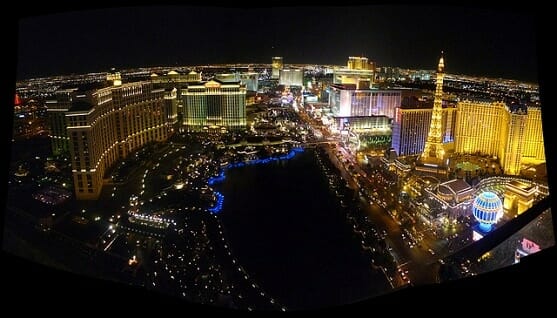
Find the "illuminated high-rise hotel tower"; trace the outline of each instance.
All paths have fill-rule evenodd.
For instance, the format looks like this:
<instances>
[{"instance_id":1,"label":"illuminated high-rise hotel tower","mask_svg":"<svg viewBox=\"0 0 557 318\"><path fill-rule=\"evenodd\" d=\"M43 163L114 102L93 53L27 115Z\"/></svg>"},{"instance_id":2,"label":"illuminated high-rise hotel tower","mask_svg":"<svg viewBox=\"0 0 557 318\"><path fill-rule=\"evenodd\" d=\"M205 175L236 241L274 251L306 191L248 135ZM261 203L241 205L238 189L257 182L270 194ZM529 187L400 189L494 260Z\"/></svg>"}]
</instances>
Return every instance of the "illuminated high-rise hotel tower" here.
<instances>
[{"instance_id":1,"label":"illuminated high-rise hotel tower","mask_svg":"<svg viewBox=\"0 0 557 318\"><path fill-rule=\"evenodd\" d=\"M242 130L246 128L246 87L238 81L234 82L225 82L213 79L206 82L188 85L187 89L182 90L182 97L184 108L184 114L183 123L189 131L221 131L226 129L231 130Z\"/></svg>"},{"instance_id":2,"label":"illuminated high-rise hotel tower","mask_svg":"<svg viewBox=\"0 0 557 318\"><path fill-rule=\"evenodd\" d=\"M57 91L54 99L47 102L53 143L53 154L65 154L70 158L76 200L98 200L103 187L105 174L118 161L126 158L136 150L151 142L164 142L172 132L172 126L175 116L165 98L170 97L163 88L155 88L151 82L146 81L127 83L122 83L120 77L109 74L106 79L111 82L111 86L100 85L92 89L87 86Z\"/></svg>"},{"instance_id":3,"label":"illuminated high-rise hotel tower","mask_svg":"<svg viewBox=\"0 0 557 318\"><path fill-rule=\"evenodd\" d=\"M545 161L545 154L540 107L525 107L521 105L508 106L502 102L483 102L463 100L458 102L455 135L455 153L470 154L479 153L499 158L501 166L507 175L519 175L523 164L539 164Z\"/></svg>"},{"instance_id":4,"label":"illuminated high-rise hotel tower","mask_svg":"<svg viewBox=\"0 0 557 318\"><path fill-rule=\"evenodd\" d=\"M355 84L357 90L366 90L371 88L374 81L375 68L375 64L366 57L358 57L350 56L346 67L342 67L334 68L333 73L333 84Z\"/></svg>"},{"instance_id":5,"label":"illuminated high-rise hotel tower","mask_svg":"<svg viewBox=\"0 0 557 318\"><path fill-rule=\"evenodd\" d=\"M283 67L283 57L275 56L276 57L272 57L272 73L271 78L274 79L279 79L280 73L280 71Z\"/></svg>"},{"instance_id":6,"label":"illuminated high-rise hotel tower","mask_svg":"<svg viewBox=\"0 0 557 318\"><path fill-rule=\"evenodd\" d=\"M444 68L443 52L441 52L441 58L440 58L437 70L436 85L432 115L427 138L422 156L423 161L435 161L439 162L442 161L445 153L443 146L442 131L442 104L443 90Z\"/></svg>"}]
</instances>

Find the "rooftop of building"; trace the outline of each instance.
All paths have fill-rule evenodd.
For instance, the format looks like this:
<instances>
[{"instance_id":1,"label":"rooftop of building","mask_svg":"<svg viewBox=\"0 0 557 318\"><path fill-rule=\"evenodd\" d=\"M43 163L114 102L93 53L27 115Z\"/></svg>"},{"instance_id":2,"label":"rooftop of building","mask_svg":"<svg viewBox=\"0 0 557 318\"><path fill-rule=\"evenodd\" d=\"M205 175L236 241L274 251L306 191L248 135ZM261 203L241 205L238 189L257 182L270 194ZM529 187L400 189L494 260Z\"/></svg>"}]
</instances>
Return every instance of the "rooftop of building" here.
<instances>
[{"instance_id":1,"label":"rooftop of building","mask_svg":"<svg viewBox=\"0 0 557 318\"><path fill-rule=\"evenodd\" d=\"M238 80L239 81L226 80L218 79L214 77L207 81L203 81L202 84L205 84L212 81L221 84L240 84L242 83Z\"/></svg>"},{"instance_id":2,"label":"rooftop of building","mask_svg":"<svg viewBox=\"0 0 557 318\"><path fill-rule=\"evenodd\" d=\"M236 74L232 73L228 73L224 74L220 73L222 74L216 74L214 78L213 79L217 80L224 83L238 83L239 81L237 78Z\"/></svg>"},{"instance_id":3,"label":"rooftop of building","mask_svg":"<svg viewBox=\"0 0 557 318\"><path fill-rule=\"evenodd\" d=\"M440 184L439 187L439 191L443 193L448 192L444 190L449 189L449 193L445 193L448 194L453 193L458 194L467 191L471 190L473 188L463 179L453 179Z\"/></svg>"},{"instance_id":4,"label":"rooftop of building","mask_svg":"<svg viewBox=\"0 0 557 318\"><path fill-rule=\"evenodd\" d=\"M517 180L511 180L508 185L512 187L515 187L524 191L528 192L535 188L535 186L534 184L523 181Z\"/></svg>"}]
</instances>

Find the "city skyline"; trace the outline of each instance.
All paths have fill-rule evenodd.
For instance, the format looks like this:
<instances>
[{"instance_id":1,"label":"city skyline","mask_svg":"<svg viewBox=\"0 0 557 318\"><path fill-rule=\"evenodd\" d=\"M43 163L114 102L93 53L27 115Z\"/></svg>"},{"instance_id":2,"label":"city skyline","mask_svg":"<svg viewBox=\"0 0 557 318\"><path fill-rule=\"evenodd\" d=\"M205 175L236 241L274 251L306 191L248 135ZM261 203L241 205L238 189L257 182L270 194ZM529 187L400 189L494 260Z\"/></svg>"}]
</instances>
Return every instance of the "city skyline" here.
<instances>
[{"instance_id":1,"label":"city skyline","mask_svg":"<svg viewBox=\"0 0 557 318\"><path fill-rule=\"evenodd\" d=\"M3 249L7 252L45 266L168 295L185 302L246 311L292 311L331 308L386 295L466 281L521 263L530 265L531 255L556 247L550 190L553 186L547 116L542 117L549 103L541 98L537 74L536 33L535 11L452 6L231 7L158 7L114 8L77 12L51 7L50 15L22 19L10 141ZM527 294L538 299L545 291L534 287ZM28 279L30 274L24 272L16 278ZM516 276L506 278L516 287ZM80 294L81 285L69 288Z\"/></svg>"},{"instance_id":2,"label":"city skyline","mask_svg":"<svg viewBox=\"0 0 557 318\"><path fill-rule=\"evenodd\" d=\"M363 55L381 66L396 66L405 68L432 69L431 57L443 50L449 59L448 73L497 77L536 82L538 77L535 15L530 11L521 12L511 9L475 8L452 6L358 6L314 7L294 6L249 8L243 7L206 7L174 6L160 7L101 8L96 10L60 11L54 14L23 17L19 22L17 79L67 74L104 71L113 66L120 69L147 66L194 65L208 63L270 63L271 56L283 56L285 63L344 64L346 56Z\"/></svg>"}]
</instances>

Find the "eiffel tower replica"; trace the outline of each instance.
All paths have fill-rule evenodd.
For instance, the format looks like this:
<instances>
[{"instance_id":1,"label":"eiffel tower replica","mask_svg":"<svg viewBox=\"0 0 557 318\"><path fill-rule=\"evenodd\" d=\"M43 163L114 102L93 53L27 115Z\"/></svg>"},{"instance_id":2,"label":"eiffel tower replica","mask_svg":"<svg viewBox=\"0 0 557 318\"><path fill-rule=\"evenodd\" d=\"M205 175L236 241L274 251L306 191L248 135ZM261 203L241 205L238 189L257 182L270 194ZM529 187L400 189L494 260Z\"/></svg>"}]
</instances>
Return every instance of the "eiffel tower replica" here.
<instances>
[{"instance_id":1,"label":"eiffel tower replica","mask_svg":"<svg viewBox=\"0 0 557 318\"><path fill-rule=\"evenodd\" d=\"M444 64L443 52L442 51L437 70L435 95L434 96L434 103L432 112L432 116L428 133L423 152L416 163L416 170L428 173L441 174L446 175L447 171L447 161L445 157L445 151L442 138L442 106L444 69Z\"/></svg>"}]
</instances>

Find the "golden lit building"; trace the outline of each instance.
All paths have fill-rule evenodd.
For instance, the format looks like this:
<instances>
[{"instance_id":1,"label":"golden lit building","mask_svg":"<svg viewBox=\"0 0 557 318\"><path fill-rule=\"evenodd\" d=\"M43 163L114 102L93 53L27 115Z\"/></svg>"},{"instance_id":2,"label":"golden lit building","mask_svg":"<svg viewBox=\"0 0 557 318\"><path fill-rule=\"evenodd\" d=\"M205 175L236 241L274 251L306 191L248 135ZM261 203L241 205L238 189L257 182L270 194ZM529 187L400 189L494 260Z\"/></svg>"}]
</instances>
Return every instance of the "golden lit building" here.
<instances>
[{"instance_id":1,"label":"golden lit building","mask_svg":"<svg viewBox=\"0 0 557 318\"><path fill-rule=\"evenodd\" d=\"M202 83L202 73L192 70L189 72L180 72L172 70L164 74L151 73L150 79L155 88L164 88L169 96L167 99L172 105L172 107L176 106L176 112L177 116L176 121L182 121L184 110L180 96L182 91L190 84ZM175 88L177 98L169 98Z\"/></svg>"},{"instance_id":2,"label":"golden lit building","mask_svg":"<svg viewBox=\"0 0 557 318\"><path fill-rule=\"evenodd\" d=\"M543 141L543 136L541 128L541 114L538 108L520 108L511 109L501 102L482 102L462 101L457 104L457 121L455 135L455 152L462 153L488 155L498 157L505 174L516 175L520 173L521 165L524 161L535 160L542 163L545 159Z\"/></svg>"},{"instance_id":3,"label":"golden lit building","mask_svg":"<svg viewBox=\"0 0 557 318\"><path fill-rule=\"evenodd\" d=\"M86 200L97 199L101 192L105 171L119 159L127 157L129 153L152 141L163 141L168 137L171 127L167 121L175 118L175 114L168 114L169 110L164 108L170 105L164 101L165 93L164 89L154 89L151 82L136 82L117 85L89 91L74 96L71 101L71 106L65 113L67 128L67 133L70 139L70 153L75 193L77 200Z\"/></svg>"},{"instance_id":4,"label":"golden lit building","mask_svg":"<svg viewBox=\"0 0 557 318\"><path fill-rule=\"evenodd\" d=\"M450 152L454 151L455 142L455 130L456 126L457 110L456 105L447 105L447 107L443 107L442 112L442 121L441 125L442 135L442 141L445 152Z\"/></svg>"},{"instance_id":5,"label":"golden lit building","mask_svg":"<svg viewBox=\"0 0 557 318\"><path fill-rule=\"evenodd\" d=\"M178 92L177 88L174 88L170 90L165 90L164 98L165 102L164 109L164 116L166 124L171 132L178 125L178 113L179 103Z\"/></svg>"},{"instance_id":6,"label":"golden lit building","mask_svg":"<svg viewBox=\"0 0 557 318\"><path fill-rule=\"evenodd\" d=\"M111 85L118 86L122 84L121 73L116 71L115 68L112 68L110 72L107 73L106 79L107 85Z\"/></svg>"},{"instance_id":7,"label":"golden lit building","mask_svg":"<svg viewBox=\"0 0 557 318\"><path fill-rule=\"evenodd\" d=\"M283 58L281 57L275 56L277 57L272 57L272 71L271 78L274 79L279 79L280 73L280 71L283 67Z\"/></svg>"},{"instance_id":8,"label":"golden lit building","mask_svg":"<svg viewBox=\"0 0 557 318\"><path fill-rule=\"evenodd\" d=\"M226 129L239 130L246 128L246 87L238 82L224 82L214 79L207 82L198 84L193 84L182 90L182 97L184 108L184 116L183 123L188 130L199 131L210 129Z\"/></svg>"},{"instance_id":9,"label":"golden lit building","mask_svg":"<svg viewBox=\"0 0 557 318\"><path fill-rule=\"evenodd\" d=\"M504 195L504 211L512 216L518 215L522 213L532 207L537 189L536 185L526 181L520 180L512 180L506 185Z\"/></svg>"},{"instance_id":10,"label":"golden lit building","mask_svg":"<svg viewBox=\"0 0 557 318\"><path fill-rule=\"evenodd\" d=\"M545 152L542 125L541 107L527 107L527 115L528 113L524 137L524 144L522 156L522 160L525 162L532 162L536 163L545 161Z\"/></svg>"},{"instance_id":11,"label":"golden lit building","mask_svg":"<svg viewBox=\"0 0 557 318\"><path fill-rule=\"evenodd\" d=\"M486 102L460 101L457 105L457 121L455 135L455 151L458 153L479 153L492 156L499 156L501 153L501 139L505 132L504 129L508 124L508 119L506 105L501 102L496 102L492 103Z\"/></svg>"},{"instance_id":12,"label":"golden lit building","mask_svg":"<svg viewBox=\"0 0 557 318\"><path fill-rule=\"evenodd\" d=\"M350 56L346 68L342 67L333 69L333 84L352 84L356 85L356 89L370 89L374 81L374 73L375 67L373 62L369 61L367 57L354 57Z\"/></svg>"},{"instance_id":13,"label":"golden lit building","mask_svg":"<svg viewBox=\"0 0 557 318\"><path fill-rule=\"evenodd\" d=\"M358 57L350 56L348 61L347 64L348 69L359 70L374 70L374 66L373 62L368 59L367 57Z\"/></svg>"},{"instance_id":14,"label":"golden lit building","mask_svg":"<svg viewBox=\"0 0 557 318\"><path fill-rule=\"evenodd\" d=\"M501 142L500 146L503 152L499 155L501 167L504 169L505 174L516 175L520 173L522 155L523 151L525 129L527 116L525 110L519 109L516 111L507 110L506 114L507 118L507 125L503 127L503 134L501 137Z\"/></svg>"}]
</instances>

